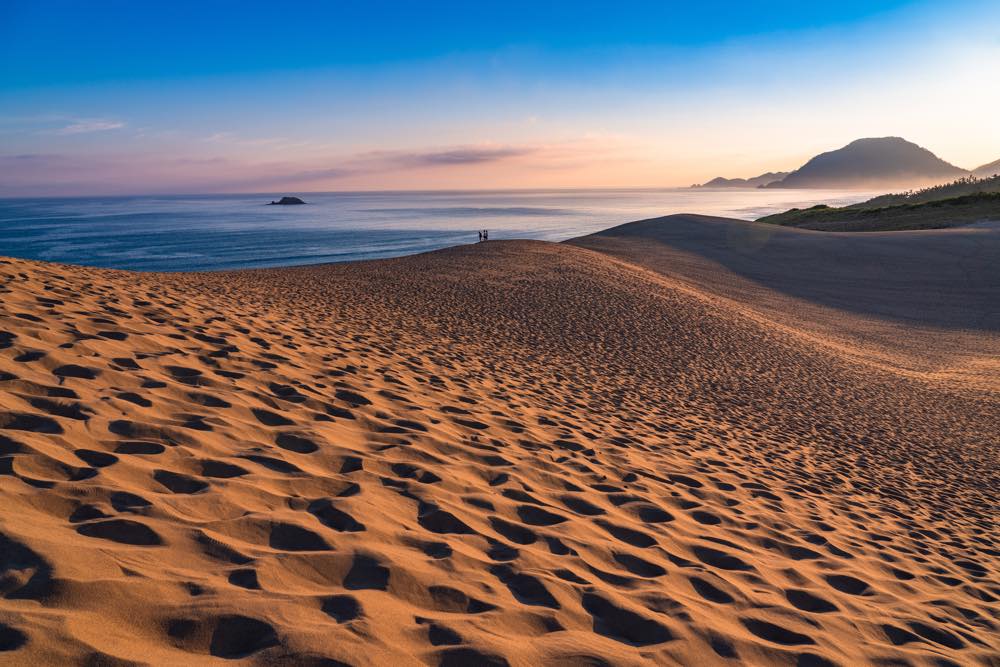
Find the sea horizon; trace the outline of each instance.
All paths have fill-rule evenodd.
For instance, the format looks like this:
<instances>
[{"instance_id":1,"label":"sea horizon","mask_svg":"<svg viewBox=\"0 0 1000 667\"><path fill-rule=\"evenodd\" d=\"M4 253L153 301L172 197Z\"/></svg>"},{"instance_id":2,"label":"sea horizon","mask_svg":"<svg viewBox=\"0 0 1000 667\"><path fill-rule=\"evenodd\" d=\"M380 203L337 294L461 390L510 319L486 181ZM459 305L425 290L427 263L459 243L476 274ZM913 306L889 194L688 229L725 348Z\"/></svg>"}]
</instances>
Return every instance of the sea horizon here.
<instances>
[{"instance_id":1,"label":"sea horizon","mask_svg":"<svg viewBox=\"0 0 1000 667\"><path fill-rule=\"evenodd\" d=\"M489 229L491 240L518 239L562 241L634 221L679 213L693 213L751 220L776 212L822 203L837 206L864 200L874 193L854 190L798 190L723 188L624 188L604 187L457 190L353 190L349 191L126 195L0 198L0 254L21 258L117 269L165 272L267 268L399 257L477 241L477 230ZM269 206L270 201L286 195L302 196L308 203L303 206Z\"/></svg>"},{"instance_id":2,"label":"sea horizon","mask_svg":"<svg viewBox=\"0 0 1000 667\"><path fill-rule=\"evenodd\" d=\"M445 194L456 193L548 192L625 191L685 191L690 190L720 192L741 192L769 190L761 187L714 186L692 183L691 185L655 186L580 186L469 188L359 188L324 190L223 191L199 192L172 191L168 192L104 193L45 195L0 195L0 201L19 200L141 198L152 197L206 197L229 196L259 196L264 197L367 194L373 193L396 194L431 193ZM788 188L784 191L825 190L848 193L854 192L867 195L884 192L880 189L842 188Z\"/></svg>"}]
</instances>

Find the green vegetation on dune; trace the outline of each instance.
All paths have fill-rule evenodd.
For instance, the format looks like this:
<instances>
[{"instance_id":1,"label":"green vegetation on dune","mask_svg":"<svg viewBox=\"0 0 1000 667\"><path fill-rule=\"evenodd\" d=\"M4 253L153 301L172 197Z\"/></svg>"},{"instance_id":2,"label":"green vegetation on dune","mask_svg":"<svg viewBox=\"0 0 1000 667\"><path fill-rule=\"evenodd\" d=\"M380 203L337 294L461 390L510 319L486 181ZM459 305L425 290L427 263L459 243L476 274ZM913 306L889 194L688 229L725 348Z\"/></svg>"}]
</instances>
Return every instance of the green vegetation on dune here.
<instances>
[{"instance_id":1,"label":"green vegetation on dune","mask_svg":"<svg viewBox=\"0 0 1000 667\"><path fill-rule=\"evenodd\" d=\"M795 209L761 218L757 222L808 229L828 231L891 231L945 228L987 220L1000 220L1000 176L981 179L966 177L947 184L903 193L882 195L861 203L837 208L821 204L807 209Z\"/></svg>"},{"instance_id":2,"label":"green vegetation on dune","mask_svg":"<svg viewBox=\"0 0 1000 667\"><path fill-rule=\"evenodd\" d=\"M971 195L995 193L1000 193L1000 174L988 178L966 177L944 184L898 194L889 194L876 197L860 204L854 205L848 208L868 208L883 207L904 204L926 203L934 201Z\"/></svg>"}]
</instances>

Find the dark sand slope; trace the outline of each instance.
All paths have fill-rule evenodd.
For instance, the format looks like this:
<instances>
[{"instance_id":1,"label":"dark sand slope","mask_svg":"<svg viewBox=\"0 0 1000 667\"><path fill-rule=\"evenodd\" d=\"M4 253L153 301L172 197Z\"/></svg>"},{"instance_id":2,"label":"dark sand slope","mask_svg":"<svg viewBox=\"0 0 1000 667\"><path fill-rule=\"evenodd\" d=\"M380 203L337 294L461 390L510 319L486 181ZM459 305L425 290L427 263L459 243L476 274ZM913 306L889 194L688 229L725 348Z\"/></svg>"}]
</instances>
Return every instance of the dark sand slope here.
<instances>
[{"instance_id":1,"label":"dark sand slope","mask_svg":"<svg viewBox=\"0 0 1000 667\"><path fill-rule=\"evenodd\" d=\"M568 243L600 251L682 281L700 291L726 298L731 307L814 337L818 343L841 346L841 352L857 354L866 361L880 360L896 368L954 377L958 382L1000 388L1000 223L907 232L825 233L701 215L675 215L618 226Z\"/></svg>"},{"instance_id":2,"label":"dark sand slope","mask_svg":"<svg viewBox=\"0 0 1000 667\"><path fill-rule=\"evenodd\" d=\"M798 328L716 294L745 295L744 277L721 272L701 291L680 280L573 245L495 241L398 260L229 274L143 275L11 260L0 265L0 662L19 664L219 664L238 659L261 664L441 665L768 664L793 665L996 665L1000 654L997 509L999 393L988 385L972 388L930 372L902 373L818 340L813 321ZM988 320L956 338L997 344ZM661 246L700 270L694 253ZM653 266L650 240L639 238L643 262Z\"/></svg>"}]
</instances>

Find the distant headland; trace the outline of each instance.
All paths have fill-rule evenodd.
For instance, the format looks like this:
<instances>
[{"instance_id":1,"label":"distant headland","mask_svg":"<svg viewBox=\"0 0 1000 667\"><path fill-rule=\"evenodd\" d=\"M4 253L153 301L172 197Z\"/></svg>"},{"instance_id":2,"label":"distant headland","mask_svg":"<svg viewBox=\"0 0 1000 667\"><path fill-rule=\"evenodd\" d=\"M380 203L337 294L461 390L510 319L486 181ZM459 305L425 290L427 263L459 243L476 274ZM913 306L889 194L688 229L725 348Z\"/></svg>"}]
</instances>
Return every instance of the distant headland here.
<instances>
[{"instance_id":1,"label":"distant headland","mask_svg":"<svg viewBox=\"0 0 1000 667\"><path fill-rule=\"evenodd\" d=\"M815 156L799 168L788 173L772 172L748 179L716 178L698 187L814 188L852 188L859 189L927 187L967 176L971 173L981 177L990 176L1000 168L994 162L970 171L954 166L918 145L898 137L861 138L841 148Z\"/></svg>"}]
</instances>

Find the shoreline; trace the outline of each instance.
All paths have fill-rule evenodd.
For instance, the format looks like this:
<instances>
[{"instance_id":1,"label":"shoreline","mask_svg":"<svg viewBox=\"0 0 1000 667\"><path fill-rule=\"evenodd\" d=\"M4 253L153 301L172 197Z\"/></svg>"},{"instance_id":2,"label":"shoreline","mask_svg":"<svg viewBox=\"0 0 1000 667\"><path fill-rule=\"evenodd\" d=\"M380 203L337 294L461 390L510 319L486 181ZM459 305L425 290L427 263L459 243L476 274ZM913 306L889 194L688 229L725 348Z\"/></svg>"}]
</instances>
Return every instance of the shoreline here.
<instances>
[{"instance_id":1,"label":"shoreline","mask_svg":"<svg viewBox=\"0 0 1000 667\"><path fill-rule=\"evenodd\" d=\"M470 242L438 247L405 254L357 259L350 259L299 264L281 264L197 270L182 269L172 270L153 270L133 269L55 261L25 257L1 255L15 259L67 266L139 273L182 274L187 273L225 273L237 271L254 271L293 268L311 267L380 261L421 255L469 245L477 245L483 242L471 241ZM968 230L983 229L992 230L1000 227L1000 220L982 220L945 227L924 229L880 231L834 231L789 227L736 218L727 218L729 222L746 224L757 228L770 230L776 228L806 234L831 235L848 238L855 234L864 237L874 237L878 235L889 235L899 237L908 234L931 234L951 230ZM510 238L493 239L492 242L524 241L533 241L541 243L569 244L589 236L597 236L625 226L677 217L699 216L703 214L687 213L680 213L617 224L594 232L557 241L516 237Z\"/></svg>"},{"instance_id":2,"label":"shoreline","mask_svg":"<svg viewBox=\"0 0 1000 667\"><path fill-rule=\"evenodd\" d=\"M318 196L306 207L265 207L251 197L156 198L0 203L0 245L8 255L113 268L171 271L227 269L250 266L275 266L397 256L474 241L477 227L491 230L491 239L518 237L560 241L605 229L622 222L660 215L664 211L696 210L748 219L822 197L819 193L774 196L755 193L711 193L696 195L682 191L651 193L633 191L597 191L581 194L547 191L534 194L462 195L391 195L376 193L356 197Z\"/></svg>"}]
</instances>

